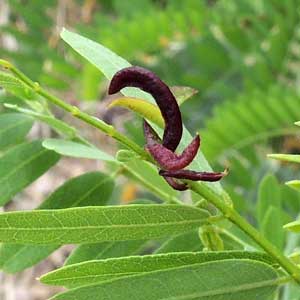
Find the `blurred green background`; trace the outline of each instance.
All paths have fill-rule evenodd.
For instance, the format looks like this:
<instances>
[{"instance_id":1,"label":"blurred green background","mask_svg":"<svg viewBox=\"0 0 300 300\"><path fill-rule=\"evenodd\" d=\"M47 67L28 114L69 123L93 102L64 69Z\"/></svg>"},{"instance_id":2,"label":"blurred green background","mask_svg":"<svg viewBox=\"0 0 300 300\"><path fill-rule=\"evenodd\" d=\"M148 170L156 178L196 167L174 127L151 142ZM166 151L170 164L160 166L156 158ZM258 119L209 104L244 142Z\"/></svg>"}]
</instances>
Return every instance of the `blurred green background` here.
<instances>
[{"instance_id":1,"label":"blurred green background","mask_svg":"<svg viewBox=\"0 0 300 300\"><path fill-rule=\"evenodd\" d=\"M154 71L170 85L190 86L200 91L182 105L184 121L193 134L198 130L202 138L202 150L215 170L229 166L230 174L224 183L227 190L233 198L238 209L248 216L253 216L260 181L268 173L275 174L279 183L299 177L299 169L266 159L266 153L300 153L299 132L293 123L300 120L299 74L300 56L300 0L243 0L237 1L213 0L131 0L39 1L12 0L1 2L0 17L0 56L12 62L33 79L67 101L92 109L106 97L107 83L103 76L91 65L78 56L60 40L59 33L64 26L108 47L134 64L143 66ZM278 185L278 192L285 200L283 204L293 217L300 209L300 194L282 185ZM130 113L130 118L121 123L128 135L142 144L141 132L138 118ZM18 101L13 96L0 93L1 102ZM104 116L116 123L117 117Z\"/></svg>"}]
</instances>

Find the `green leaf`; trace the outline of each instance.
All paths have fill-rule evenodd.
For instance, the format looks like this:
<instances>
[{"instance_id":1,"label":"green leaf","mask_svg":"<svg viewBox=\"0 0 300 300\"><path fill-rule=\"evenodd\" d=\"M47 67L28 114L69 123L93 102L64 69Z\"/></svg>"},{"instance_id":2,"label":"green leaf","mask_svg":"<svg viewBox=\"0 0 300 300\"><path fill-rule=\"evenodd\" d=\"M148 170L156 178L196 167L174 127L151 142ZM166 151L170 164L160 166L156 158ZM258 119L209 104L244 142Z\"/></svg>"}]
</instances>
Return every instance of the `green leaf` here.
<instances>
[{"instance_id":1,"label":"green leaf","mask_svg":"<svg viewBox=\"0 0 300 300\"><path fill-rule=\"evenodd\" d=\"M133 111L138 114L142 117L147 119L152 122L158 126L162 128L164 128L164 120L158 107L153 104L148 102L148 101L141 99L126 97L122 97L124 98L118 98L114 100L110 103L109 108L115 107L118 106L126 108Z\"/></svg>"},{"instance_id":2,"label":"green leaf","mask_svg":"<svg viewBox=\"0 0 300 300\"><path fill-rule=\"evenodd\" d=\"M61 38L82 56L95 66L110 80L116 72L123 68L131 66L130 63L125 60L108 49L97 43L77 34L64 29L61 33ZM200 150L196 158L190 165L191 169L211 171L212 169ZM144 99L154 104L154 99L148 94L140 90L133 88L126 88L121 91L126 96ZM184 127L181 143L178 148L179 152L183 151L188 145L191 142L192 138L191 134ZM223 192L221 185L218 183L202 183L206 184L220 194ZM158 127L154 126L158 133L163 133Z\"/></svg>"},{"instance_id":3,"label":"green leaf","mask_svg":"<svg viewBox=\"0 0 300 300\"><path fill-rule=\"evenodd\" d=\"M296 126L300 126L300 121L296 122L295 123Z\"/></svg>"},{"instance_id":4,"label":"green leaf","mask_svg":"<svg viewBox=\"0 0 300 300\"><path fill-rule=\"evenodd\" d=\"M48 148L46 149L52 150L62 155L81 158L84 158L100 160L116 162L116 160L110 155L102 151L97 148L95 148L78 143L70 141L59 139L45 139L43 142L43 147Z\"/></svg>"},{"instance_id":5,"label":"green leaf","mask_svg":"<svg viewBox=\"0 0 300 300\"><path fill-rule=\"evenodd\" d=\"M285 236L284 232L282 228L283 224L284 224L282 220L282 212L280 208L272 206L270 206L267 210L264 216L264 219L262 223L261 230L265 237L270 241L278 248L282 250L284 245Z\"/></svg>"},{"instance_id":6,"label":"green leaf","mask_svg":"<svg viewBox=\"0 0 300 300\"><path fill-rule=\"evenodd\" d=\"M130 256L131 255L138 254L138 251L142 248L146 241L144 240L134 240L130 241L108 242L104 242L96 244L86 244L78 246L65 261L65 265L69 265L85 261L91 260L106 259L106 258Z\"/></svg>"},{"instance_id":7,"label":"green leaf","mask_svg":"<svg viewBox=\"0 0 300 300\"><path fill-rule=\"evenodd\" d=\"M168 239L154 252L157 253L165 253L174 252L193 251L201 251L203 247L203 246L199 238L198 229L190 232L184 233Z\"/></svg>"},{"instance_id":8,"label":"green leaf","mask_svg":"<svg viewBox=\"0 0 300 300\"><path fill-rule=\"evenodd\" d=\"M248 300L252 299L267 300L274 292L278 283L277 275L274 269L268 265L262 262L238 259L224 260L198 264L142 274L134 276L126 277L104 282L100 284L91 285L78 288L57 295L50 299L74 299L78 300L89 299L98 300L106 298L112 300L119 300L121 294L123 300L139 299L148 300L158 299L163 300L186 300L190 299L221 300Z\"/></svg>"},{"instance_id":9,"label":"green leaf","mask_svg":"<svg viewBox=\"0 0 300 300\"><path fill-rule=\"evenodd\" d=\"M134 240L130 241L108 242L88 244L79 245L70 255L65 262L65 265L68 265L85 261L89 260L102 259L116 257L122 257L132 255L140 253L139 252L147 241L143 240ZM153 201L137 199L132 204L153 204Z\"/></svg>"},{"instance_id":10,"label":"green leaf","mask_svg":"<svg viewBox=\"0 0 300 300\"><path fill-rule=\"evenodd\" d=\"M75 137L76 133L76 129L75 128L60 120L55 118L55 117L39 113L32 110L27 109L19 107L20 106L5 103L4 106L8 108L13 109L21 113L26 115L31 116L35 119L43 122L47 124L58 133L66 136L70 138L71 138Z\"/></svg>"},{"instance_id":11,"label":"green leaf","mask_svg":"<svg viewBox=\"0 0 300 300\"><path fill-rule=\"evenodd\" d=\"M188 252L161 254L141 256L134 256L122 258L115 258L103 260L95 260L67 266L51 272L41 277L40 281L45 284L65 286L70 288L98 283L108 280L161 270L182 267L180 266L185 266L205 263L211 261L234 259L245 259L256 260L268 263L273 263L266 254L260 253L241 251L230 251L226 252Z\"/></svg>"},{"instance_id":12,"label":"green leaf","mask_svg":"<svg viewBox=\"0 0 300 300\"><path fill-rule=\"evenodd\" d=\"M3 72L0 71L0 86L10 93L20 98L28 99L29 100L33 99L35 92L27 86L21 81L13 76L7 73Z\"/></svg>"},{"instance_id":13,"label":"green leaf","mask_svg":"<svg viewBox=\"0 0 300 300\"><path fill-rule=\"evenodd\" d=\"M265 216L269 207L272 206L279 208L281 208L280 186L275 176L271 174L267 174L261 181L259 187L258 193L257 210L257 216L260 226L263 224Z\"/></svg>"},{"instance_id":14,"label":"green leaf","mask_svg":"<svg viewBox=\"0 0 300 300\"><path fill-rule=\"evenodd\" d=\"M267 157L270 158L283 161L298 163L300 163L300 155L281 154L268 154Z\"/></svg>"},{"instance_id":15,"label":"green leaf","mask_svg":"<svg viewBox=\"0 0 300 300\"><path fill-rule=\"evenodd\" d=\"M203 210L188 206L176 205L128 205L130 206L93 207L73 208L57 210L48 210L0 213L0 242L20 243L31 244L64 244L95 243L103 241L111 241L132 240L157 238L169 235L177 234L191 230L198 227L207 222L208 213Z\"/></svg>"},{"instance_id":16,"label":"green leaf","mask_svg":"<svg viewBox=\"0 0 300 300\"><path fill-rule=\"evenodd\" d=\"M114 188L114 182L112 178L106 174L99 172L91 172L72 178L67 181L50 195L37 209L60 209L72 207L93 206L106 205L106 204L110 198Z\"/></svg>"},{"instance_id":17,"label":"green leaf","mask_svg":"<svg viewBox=\"0 0 300 300\"><path fill-rule=\"evenodd\" d=\"M91 172L71 179L66 182L50 195L37 209L51 209L72 207L94 205L105 205L110 198L114 185L113 180L108 176L99 172ZM44 246L9 244L2 244L0 247L0 268L9 273L13 273L21 271L37 263L49 255L55 250L61 246L57 245L50 245Z\"/></svg>"},{"instance_id":18,"label":"green leaf","mask_svg":"<svg viewBox=\"0 0 300 300\"><path fill-rule=\"evenodd\" d=\"M187 86L172 86L174 87L170 87L170 89L174 95L179 105L181 105L187 100L192 97L199 92L195 89Z\"/></svg>"},{"instance_id":19,"label":"green leaf","mask_svg":"<svg viewBox=\"0 0 300 300\"><path fill-rule=\"evenodd\" d=\"M4 205L6 203L16 194L43 174L59 160L60 156L54 152L44 148L41 141L33 141L35 142L23 143L9 150L0 159L0 205Z\"/></svg>"},{"instance_id":20,"label":"green leaf","mask_svg":"<svg viewBox=\"0 0 300 300\"><path fill-rule=\"evenodd\" d=\"M300 220L299 220L292 222L288 223L283 226L284 228L285 229L286 229L293 232L299 233L300 231Z\"/></svg>"},{"instance_id":21,"label":"green leaf","mask_svg":"<svg viewBox=\"0 0 300 300\"><path fill-rule=\"evenodd\" d=\"M292 180L285 183L285 184L290 187L298 191L300 191L300 180Z\"/></svg>"},{"instance_id":22,"label":"green leaf","mask_svg":"<svg viewBox=\"0 0 300 300\"><path fill-rule=\"evenodd\" d=\"M32 127L33 123L33 118L20 114L16 113L9 113L5 114L0 114L0 149L3 149L23 141L25 137L29 131Z\"/></svg>"}]
</instances>

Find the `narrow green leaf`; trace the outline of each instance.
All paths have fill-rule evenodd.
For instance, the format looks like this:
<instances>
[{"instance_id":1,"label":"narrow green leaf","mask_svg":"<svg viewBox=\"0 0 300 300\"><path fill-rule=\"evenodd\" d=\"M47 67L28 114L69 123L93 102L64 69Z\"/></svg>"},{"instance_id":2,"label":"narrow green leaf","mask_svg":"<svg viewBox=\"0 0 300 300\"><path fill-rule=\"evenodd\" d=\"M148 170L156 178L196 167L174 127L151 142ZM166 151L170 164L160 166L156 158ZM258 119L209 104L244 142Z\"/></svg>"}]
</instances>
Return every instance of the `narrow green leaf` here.
<instances>
[{"instance_id":1,"label":"narrow green leaf","mask_svg":"<svg viewBox=\"0 0 300 300\"><path fill-rule=\"evenodd\" d=\"M283 224L282 217L282 212L280 208L272 206L270 206L267 210L264 216L264 219L262 223L261 230L265 237L280 249L283 249L285 236L282 227L284 223Z\"/></svg>"},{"instance_id":2,"label":"narrow green leaf","mask_svg":"<svg viewBox=\"0 0 300 300\"><path fill-rule=\"evenodd\" d=\"M187 100L192 97L199 92L197 91L199 90L186 86L172 86L174 87L170 87L170 89L174 95L179 105L181 105Z\"/></svg>"},{"instance_id":3,"label":"narrow green leaf","mask_svg":"<svg viewBox=\"0 0 300 300\"><path fill-rule=\"evenodd\" d=\"M300 180L292 180L285 183L285 184L290 187L298 191L300 191Z\"/></svg>"},{"instance_id":4,"label":"narrow green leaf","mask_svg":"<svg viewBox=\"0 0 300 300\"><path fill-rule=\"evenodd\" d=\"M299 233L300 231L300 220L296 220L298 221L291 222L283 226L286 229L293 232Z\"/></svg>"},{"instance_id":5,"label":"narrow green leaf","mask_svg":"<svg viewBox=\"0 0 300 300\"><path fill-rule=\"evenodd\" d=\"M69 265L86 261L91 260L106 259L106 258L130 256L131 255L138 254L138 251L142 248L146 241L144 240L133 240L131 241L108 242L104 242L96 244L87 244L79 245L70 255L65 262L65 265Z\"/></svg>"},{"instance_id":6,"label":"narrow green leaf","mask_svg":"<svg viewBox=\"0 0 300 300\"><path fill-rule=\"evenodd\" d=\"M97 43L77 34L64 29L61 33L61 38L67 43L76 51L96 67L110 80L116 72L123 68L130 66L130 63L125 60L108 49ZM133 88L126 88L121 91L126 96L144 99L154 104L154 99L148 94L140 90ZM191 169L211 171L211 168L200 150L196 158L190 165ZM191 142L192 138L191 134L184 127L181 143L178 148L179 152L183 151L188 145ZM214 183L202 183L208 185L218 193L222 194L223 190L219 182ZM162 129L154 126L158 133L162 133Z\"/></svg>"},{"instance_id":7,"label":"narrow green leaf","mask_svg":"<svg viewBox=\"0 0 300 300\"><path fill-rule=\"evenodd\" d=\"M65 135L66 137L73 138L76 134L76 130L75 128L60 120L54 117L36 112L32 110L23 108L16 105L9 104L5 103L4 106L11 109L15 110L21 113L32 117L37 120L38 120L47 124L54 130L58 133L61 134Z\"/></svg>"},{"instance_id":8,"label":"narrow green leaf","mask_svg":"<svg viewBox=\"0 0 300 300\"><path fill-rule=\"evenodd\" d=\"M300 163L300 155L298 155L294 154L296 155L291 154L293 155L287 154L267 154L268 158L270 158L283 161L298 163Z\"/></svg>"},{"instance_id":9,"label":"narrow green leaf","mask_svg":"<svg viewBox=\"0 0 300 300\"><path fill-rule=\"evenodd\" d=\"M50 195L37 209L52 209L93 205L105 205L110 198L114 185L113 180L108 176L99 172L91 172L71 179L66 182ZM61 246L57 245L51 245L43 246L11 244L2 244L0 247L0 268L9 273L13 273L21 271L37 263L49 255L58 248Z\"/></svg>"},{"instance_id":10,"label":"narrow green leaf","mask_svg":"<svg viewBox=\"0 0 300 300\"><path fill-rule=\"evenodd\" d=\"M164 127L164 120L158 107L153 104L148 102L148 101L140 99L127 97L122 97L124 98L118 98L114 100L110 103L109 108L110 108L118 106L126 108L133 111L138 114L142 117L147 119L163 129Z\"/></svg>"},{"instance_id":11,"label":"narrow green leaf","mask_svg":"<svg viewBox=\"0 0 300 300\"><path fill-rule=\"evenodd\" d=\"M35 142L23 143L13 148L6 152L0 159L0 205L4 205L6 203L16 194L43 174L59 160L60 156L54 152L44 148L41 141L33 141Z\"/></svg>"},{"instance_id":12,"label":"narrow green leaf","mask_svg":"<svg viewBox=\"0 0 300 300\"><path fill-rule=\"evenodd\" d=\"M168 269L220 260L235 259L247 259L261 261L267 263L274 263L267 254L243 251L229 251L227 252L188 252L161 254L140 256L134 256L122 258L115 258L103 260L95 260L67 266L51 272L41 277L40 281L45 284L65 286L70 288L98 283L108 280L145 273L161 270Z\"/></svg>"},{"instance_id":13,"label":"narrow green leaf","mask_svg":"<svg viewBox=\"0 0 300 300\"><path fill-rule=\"evenodd\" d=\"M277 286L280 282L277 277L276 271L268 265L262 262L238 259L224 260L198 264L142 274L134 276L126 277L104 282L100 284L91 285L78 288L57 295L50 299L72 299L81 300L85 299L102 300L104 297L110 300L119 300L121 294L123 300L139 299L148 300L189 300L193 299L214 300L248 300L252 299L267 300L274 292Z\"/></svg>"},{"instance_id":14,"label":"narrow green leaf","mask_svg":"<svg viewBox=\"0 0 300 300\"><path fill-rule=\"evenodd\" d=\"M208 213L203 210L188 206L176 205L128 205L130 206L93 207L73 208L57 210L48 210L0 213L0 242L20 243L31 244L62 244L95 243L103 241L110 241L133 240L158 238L169 235L177 234L191 230L198 227L207 222Z\"/></svg>"},{"instance_id":15,"label":"narrow green leaf","mask_svg":"<svg viewBox=\"0 0 300 300\"><path fill-rule=\"evenodd\" d=\"M81 158L95 159L98 160L111 161L116 162L115 158L97 148L93 148L82 144L70 141L59 139L45 139L43 143L43 147L47 149L52 150L62 155Z\"/></svg>"},{"instance_id":16,"label":"narrow green leaf","mask_svg":"<svg viewBox=\"0 0 300 300\"><path fill-rule=\"evenodd\" d=\"M266 214L269 207L272 206L279 208L281 207L280 187L278 182L275 176L271 174L267 174L261 181L259 187L258 193L257 210L257 216L260 226L262 226Z\"/></svg>"},{"instance_id":17,"label":"narrow green leaf","mask_svg":"<svg viewBox=\"0 0 300 300\"><path fill-rule=\"evenodd\" d=\"M110 79L111 79L116 72L121 68L129 67L131 65L126 60L122 58L103 46L89 39L67 30L63 29L61 33L61 38L73 48L82 56L89 61L99 69Z\"/></svg>"},{"instance_id":18,"label":"narrow green leaf","mask_svg":"<svg viewBox=\"0 0 300 300\"><path fill-rule=\"evenodd\" d=\"M31 100L34 96L34 91L28 87L21 81L13 76L7 73L3 72L0 71L0 87L4 88L6 91L20 98Z\"/></svg>"},{"instance_id":19,"label":"narrow green leaf","mask_svg":"<svg viewBox=\"0 0 300 300\"><path fill-rule=\"evenodd\" d=\"M9 113L5 114L0 114L0 149L3 149L18 143L24 140L24 138L32 127L33 123L33 118L20 114L16 113Z\"/></svg>"}]
</instances>

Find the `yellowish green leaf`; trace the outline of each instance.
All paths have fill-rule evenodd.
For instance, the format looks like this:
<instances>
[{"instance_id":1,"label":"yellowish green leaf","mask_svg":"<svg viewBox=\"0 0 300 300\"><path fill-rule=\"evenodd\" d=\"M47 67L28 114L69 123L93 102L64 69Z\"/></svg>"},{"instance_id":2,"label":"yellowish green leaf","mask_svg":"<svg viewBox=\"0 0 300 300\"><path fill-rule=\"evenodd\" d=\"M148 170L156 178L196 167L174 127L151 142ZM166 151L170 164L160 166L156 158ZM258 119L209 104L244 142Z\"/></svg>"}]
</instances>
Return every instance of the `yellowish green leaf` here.
<instances>
[{"instance_id":1,"label":"yellowish green leaf","mask_svg":"<svg viewBox=\"0 0 300 300\"><path fill-rule=\"evenodd\" d=\"M172 86L174 87L170 87L170 89L175 97L179 105L181 105L187 100L193 96L198 93L198 90L187 86Z\"/></svg>"},{"instance_id":2,"label":"yellowish green leaf","mask_svg":"<svg viewBox=\"0 0 300 300\"><path fill-rule=\"evenodd\" d=\"M271 154L267 155L268 157L269 158L270 158L283 161L298 163L300 163L300 155L283 154Z\"/></svg>"},{"instance_id":3,"label":"yellowish green leaf","mask_svg":"<svg viewBox=\"0 0 300 300\"><path fill-rule=\"evenodd\" d=\"M285 183L285 184L290 187L298 191L300 191L300 180L292 180Z\"/></svg>"},{"instance_id":4,"label":"yellowish green leaf","mask_svg":"<svg viewBox=\"0 0 300 300\"><path fill-rule=\"evenodd\" d=\"M153 104L147 101L140 99L128 97L124 97L113 100L109 106L110 108L113 107L120 106L131 110L150 121L151 121L157 125L162 128L164 127L164 121L160 112L159 108Z\"/></svg>"}]
</instances>

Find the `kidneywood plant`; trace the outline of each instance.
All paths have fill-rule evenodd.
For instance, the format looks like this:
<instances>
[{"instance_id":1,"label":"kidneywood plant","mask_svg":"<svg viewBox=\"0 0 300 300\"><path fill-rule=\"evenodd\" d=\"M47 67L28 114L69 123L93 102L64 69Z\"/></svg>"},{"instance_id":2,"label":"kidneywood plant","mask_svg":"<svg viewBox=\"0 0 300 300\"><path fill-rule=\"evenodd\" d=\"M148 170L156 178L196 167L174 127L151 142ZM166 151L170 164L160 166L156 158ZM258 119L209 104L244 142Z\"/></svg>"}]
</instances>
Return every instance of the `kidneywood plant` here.
<instances>
[{"instance_id":1,"label":"kidneywood plant","mask_svg":"<svg viewBox=\"0 0 300 300\"><path fill-rule=\"evenodd\" d=\"M192 137L182 124L181 115L175 93L153 73L140 67L133 67L126 61L102 46L77 34L64 30L61 35L63 40L101 71L110 81L109 94L120 92L125 96L113 101L112 106L121 105L129 108L144 117L143 126L146 146L141 146L108 124L51 94L7 61L0 60L3 70L0 74L0 83L3 88L23 100L17 104L5 103L6 108L16 111L0 115L1 131L0 145L4 152L0 159L0 202L3 206L15 195L57 163L62 155L106 161L110 175L100 172L92 172L70 179L51 194L37 209L30 211L6 212L0 214L0 266L5 272L14 273L36 264L64 244L78 245L61 268L43 275L38 279L44 284L64 286L68 291L54 295L52 299L121 299L168 299L220 299L224 300L235 299L270 299L278 296L279 286L300 285L300 269L292 259L284 255L281 249L268 240L243 217L235 209L230 198L219 182L228 172L213 172L202 153L198 151L201 136ZM118 141L122 147L115 156L109 155L84 138L77 129L56 118L48 108L51 103ZM156 201L137 199L131 205L111 205L110 201L114 187L115 178L121 174L136 181L156 197ZM60 135L61 139L47 139L28 142L23 141L35 120L47 124ZM298 221L285 226L298 232L300 226ZM182 190L191 197L189 206L182 198Z\"/></svg>"}]
</instances>

